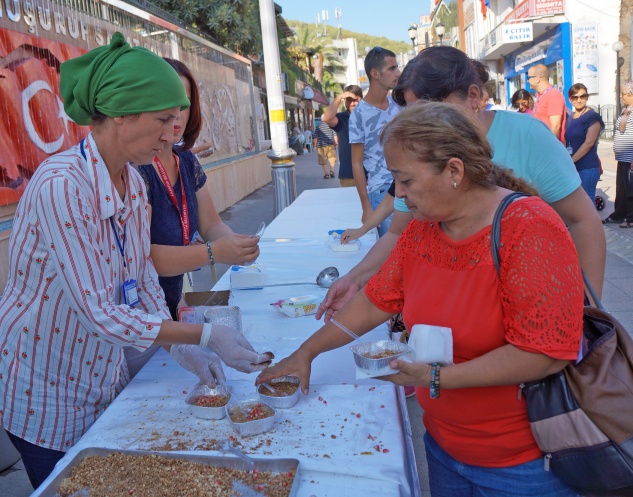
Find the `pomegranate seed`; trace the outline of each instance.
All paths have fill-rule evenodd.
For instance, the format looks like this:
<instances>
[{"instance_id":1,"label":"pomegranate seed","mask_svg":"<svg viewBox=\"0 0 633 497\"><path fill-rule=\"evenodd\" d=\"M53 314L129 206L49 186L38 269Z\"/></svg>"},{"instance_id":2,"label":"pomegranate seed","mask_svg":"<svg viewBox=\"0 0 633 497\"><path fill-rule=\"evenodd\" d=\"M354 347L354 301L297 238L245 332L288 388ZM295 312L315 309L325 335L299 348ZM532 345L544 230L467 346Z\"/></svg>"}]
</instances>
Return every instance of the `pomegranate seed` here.
<instances>
[{"instance_id":1,"label":"pomegranate seed","mask_svg":"<svg viewBox=\"0 0 633 497\"><path fill-rule=\"evenodd\" d=\"M357 418L361 418L361 414L359 413L357 413L356 416Z\"/></svg>"},{"instance_id":2,"label":"pomegranate seed","mask_svg":"<svg viewBox=\"0 0 633 497\"><path fill-rule=\"evenodd\" d=\"M389 453L389 450L385 448L385 449L382 450L382 452L386 454L387 453Z\"/></svg>"}]
</instances>

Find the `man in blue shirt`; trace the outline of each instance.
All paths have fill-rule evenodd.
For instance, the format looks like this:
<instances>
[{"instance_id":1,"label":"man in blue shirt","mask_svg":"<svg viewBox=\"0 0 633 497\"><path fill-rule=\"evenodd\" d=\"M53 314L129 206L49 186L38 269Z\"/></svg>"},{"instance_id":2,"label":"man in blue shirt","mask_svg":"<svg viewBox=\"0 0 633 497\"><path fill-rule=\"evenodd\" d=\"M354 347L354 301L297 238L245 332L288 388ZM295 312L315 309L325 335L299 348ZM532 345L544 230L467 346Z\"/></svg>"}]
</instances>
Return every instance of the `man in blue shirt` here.
<instances>
[{"instance_id":1,"label":"man in blue shirt","mask_svg":"<svg viewBox=\"0 0 633 497\"><path fill-rule=\"evenodd\" d=\"M339 173L338 175L341 187L354 187L355 185L352 167L351 147L349 141L349 118L351 113L363 97L361 88L356 85L350 85L344 88L344 92L338 95L328 107L324 113L322 119L327 124L337 133L339 149ZM337 112L340 106L341 102L345 102L345 111Z\"/></svg>"}]
</instances>

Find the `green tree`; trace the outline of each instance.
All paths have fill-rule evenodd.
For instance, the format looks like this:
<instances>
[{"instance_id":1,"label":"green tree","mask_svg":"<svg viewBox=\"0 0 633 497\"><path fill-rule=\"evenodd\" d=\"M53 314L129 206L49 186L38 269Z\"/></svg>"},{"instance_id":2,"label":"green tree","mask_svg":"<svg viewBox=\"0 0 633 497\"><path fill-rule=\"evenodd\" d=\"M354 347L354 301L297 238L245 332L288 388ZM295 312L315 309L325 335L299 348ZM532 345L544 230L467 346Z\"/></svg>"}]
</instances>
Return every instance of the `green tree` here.
<instances>
[{"instance_id":1,"label":"green tree","mask_svg":"<svg viewBox=\"0 0 633 497\"><path fill-rule=\"evenodd\" d=\"M261 30L258 0L152 0L157 6L169 12L188 24L214 39L217 43L233 51L243 55L255 54L261 52Z\"/></svg>"}]
</instances>

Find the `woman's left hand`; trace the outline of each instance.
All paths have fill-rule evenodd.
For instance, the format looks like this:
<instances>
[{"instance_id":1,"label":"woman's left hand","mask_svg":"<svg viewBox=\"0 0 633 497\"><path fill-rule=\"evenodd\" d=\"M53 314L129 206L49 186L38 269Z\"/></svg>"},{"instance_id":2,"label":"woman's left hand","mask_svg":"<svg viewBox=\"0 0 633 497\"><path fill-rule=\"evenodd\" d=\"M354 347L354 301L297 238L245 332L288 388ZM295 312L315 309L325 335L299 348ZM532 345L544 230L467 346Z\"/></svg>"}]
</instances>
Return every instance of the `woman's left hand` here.
<instances>
[{"instance_id":1,"label":"woman's left hand","mask_svg":"<svg viewBox=\"0 0 633 497\"><path fill-rule=\"evenodd\" d=\"M423 363L412 363L400 360L395 360L390 363L390 368L399 370L399 373L379 377L378 379L389 381L397 385L429 387L431 374L431 365Z\"/></svg>"}]
</instances>

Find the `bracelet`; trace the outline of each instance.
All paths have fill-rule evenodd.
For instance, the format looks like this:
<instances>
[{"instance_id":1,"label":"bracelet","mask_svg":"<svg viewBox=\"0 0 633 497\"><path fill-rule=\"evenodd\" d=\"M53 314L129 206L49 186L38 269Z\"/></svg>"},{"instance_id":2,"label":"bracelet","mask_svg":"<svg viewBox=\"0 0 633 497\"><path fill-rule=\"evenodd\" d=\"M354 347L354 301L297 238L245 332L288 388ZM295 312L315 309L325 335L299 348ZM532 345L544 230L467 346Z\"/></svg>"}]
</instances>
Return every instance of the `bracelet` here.
<instances>
[{"instance_id":1,"label":"bracelet","mask_svg":"<svg viewBox=\"0 0 633 497\"><path fill-rule=\"evenodd\" d=\"M430 391L430 395L431 399L436 399L440 397L440 365L436 362L432 364L431 369Z\"/></svg>"},{"instance_id":2,"label":"bracelet","mask_svg":"<svg viewBox=\"0 0 633 497\"><path fill-rule=\"evenodd\" d=\"M211 247L211 243L212 242L208 241L206 243L208 255L209 257L209 261L211 265L214 265L214 259Z\"/></svg>"}]
</instances>

